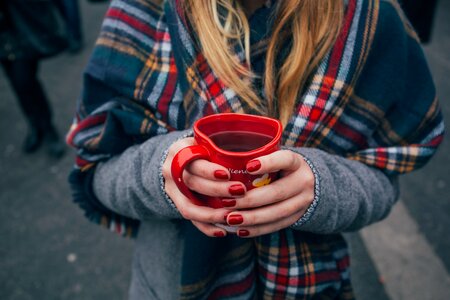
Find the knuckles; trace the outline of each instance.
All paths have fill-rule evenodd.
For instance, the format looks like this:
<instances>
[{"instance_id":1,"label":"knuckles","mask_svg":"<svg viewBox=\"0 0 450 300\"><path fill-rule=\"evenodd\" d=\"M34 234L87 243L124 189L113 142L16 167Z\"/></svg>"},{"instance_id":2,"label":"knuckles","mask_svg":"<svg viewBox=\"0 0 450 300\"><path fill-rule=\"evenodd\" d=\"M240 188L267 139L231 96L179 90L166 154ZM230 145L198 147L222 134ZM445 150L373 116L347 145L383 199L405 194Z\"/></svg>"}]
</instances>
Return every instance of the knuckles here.
<instances>
[{"instance_id":1,"label":"knuckles","mask_svg":"<svg viewBox=\"0 0 450 300\"><path fill-rule=\"evenodd\" d=\"M179 211L182 216L184 219L191 220L192 218L192 214L189 209L185 208L186 207L182 207L178 209L180 210Z\"/></svg>"},{"instance_id":2,"label":"knuckles","mask_svg":"<svg viewBox=\"0 0 450 300\"><path fill-rule=\"evenodd\" d=\"M305 169L308 169L308 172L303 172L303 176L305 184L305 186L309 189L315 190L314 189L315 181L315 177L313 172L310 168L308 164L305 163Z\"/></svg>"},{"instance_id":3,"label":"knuckles","mask_svg":"<svg viewBox=\"0 0 450 300\"><path fill-rule=\"evenodd\" d=\"M183 181L184 183L188 188L192 190L195 189L195 180L192 179L194 178L187 173L189 172L184 171L182 177L183 177Z\"/></svg>"},{"instance_id":4,"label":"knuckles","mask_svg":"<svg viewBox=\"0 0 450 300\"><path fill-rule=\"evenodd\" d=\"M278 184L273 184L272 186L274 197L274 199L278 201L285 200L287 196L287 189L284 185Z\"/></svg>"},{"instance_id":5,"label":"knuckles","mask_svg":"<svg viewBox=\"0 0 450 300\"><path fill-rule=\"evenodd\" d=\"M205 216L205 223L215 223L215 216L213 214L209 214Z\"/></svg>"},{"instance_id":6,"label":"knuckles","mask_svg":"<svg viewBox=\"0 0 450 300\"><path fill-rule=\"evenodd\" d=\"M163 165L161 171L162 169L162 174L165 179L167 180L171 178L171 171L169 165L166 160L166 162Z\"/></svg>"},{"instance_id":7,"label":"knuckles","mask_svg":"<svg viewBox=\"0 0 450 300\"><path fill-rule=\"evenodd\" d=\"M289 164L291 166L293 166L298 169L301 165L301 159L300 155L294 152L290 151L289 150L290 154L289 159L290 159Z\"/></svg>"}]
</instances>

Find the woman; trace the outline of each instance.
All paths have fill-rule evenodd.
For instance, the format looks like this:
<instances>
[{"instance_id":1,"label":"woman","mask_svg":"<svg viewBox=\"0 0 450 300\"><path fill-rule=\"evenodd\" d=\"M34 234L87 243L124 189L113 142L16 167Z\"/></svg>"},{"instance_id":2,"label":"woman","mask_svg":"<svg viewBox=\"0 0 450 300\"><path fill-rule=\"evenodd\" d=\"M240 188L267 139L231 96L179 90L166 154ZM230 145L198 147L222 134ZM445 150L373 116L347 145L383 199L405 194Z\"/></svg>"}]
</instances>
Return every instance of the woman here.
<instances>
[{"instance_id":1,"label":"woman","mask_svg":"<svg viewBox=\"0 0 450 300\"><path fill-rule=\"evenodd\" d=\"M359 229L384 218L398 198L397 176L424 166L442 140L443 125L430 74L417 39L395 2L374 0L295 0L289 1L177 0L159 1L129 0L112 2L95 49L86 70L84 88L75 121L68 135L68 142L79 149L76 167L70 178L75 198L90 219L124 235L134 235L139 225L130 291L130 299L253 299L266 298L289 299L353 299L347 247L340 233ZM182 147L193 144L190 127L201 116L221 112L262 114L281 119L284 125L283 149L248 163L247 170L256 174L281 169L282 177L268 186L248 191L238 182L230 182L227 168L202 160L196 161L189 166L185 179L189 187L198 193L222 197L225 209L214 209L193 205L176 187L168 171L173 157ZM215 223L236 226L237 234L228 233Z\"/></svg>"}]
</instances>

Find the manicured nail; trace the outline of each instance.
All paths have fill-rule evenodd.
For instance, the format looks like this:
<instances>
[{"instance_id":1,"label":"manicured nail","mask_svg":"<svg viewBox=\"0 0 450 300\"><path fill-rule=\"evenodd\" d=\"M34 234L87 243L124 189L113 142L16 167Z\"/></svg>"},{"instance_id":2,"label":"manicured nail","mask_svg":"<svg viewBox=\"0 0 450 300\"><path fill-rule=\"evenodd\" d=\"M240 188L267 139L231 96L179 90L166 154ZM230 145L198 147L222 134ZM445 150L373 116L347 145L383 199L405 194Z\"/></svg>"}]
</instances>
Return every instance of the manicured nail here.
<instances>
[{"instance_id":1,"label":"manicured nail","mask_svg":"<svg viewBox=\"0 0 450 300\"><path fill-rule=\"evenodd\" d=\"M217 231L212 234L216 237L225 237L225 233L222 231Z\"/></svg>"},{"instance_id":2,"label":"manicured nail","mask_svg":"<svg viewBox=\"0 0 450 300\"><path fill-rule=\"evenodd\" d=\"M222 170L217 170L215 171L214 172L214 176L216 179L220 179L224 180L225 179L229 179L228 174L226 171Z\"/></svg>"},{"instance_id":3,"label":"manicured nail","mask_svg":"<svg viewBox=\"0 0 450 300\"><path fill-rule=\"evenodd\" d=\"M246 168L248 172L254 172L260 169L261 168L261 164L259 160L251 160L246 164Z\"/></svg>"},{"instance_id":4,"label":"manicured nail","mask_svg":"<svg viewBox=\"0 0 450 300\"><path fill-rule=\"evenodd\" d=\"M240 184L234 184L229 187L229 193L234 196L241 196L245 194L245 190L243 186Z\"/></svg>"},{"instance_id":5,"label":"manicured nail","mask_svg":"<svg viewBox=\"0 0 450 300\"><path fill-rule=\"evenodd\" d=\"M229 216L230 212L227 212L224 216L224 221L227 222L228 214Z\"/></svg>"},{"instance_id":6,"label":"manicured nail","mask_svg":"<svg viewBox=\"0 0 450 300\"><path fill-rule=\"evenodd\" d=\"M222 205L225 207L234 207L236 204L236 200L232 199L222 199Z\"/></svg>"},{"instance_id":7,"label":"manicured nail","mask_svg":"<svg viewBox=\"0 0 450 300\"><path fill-rule=\"evenodd\" d=\"M242 216L238 214L233 214L235 215L229 215L227 219L228 224L231 225L238 225L243 223L243 218Z\"/></svg>"},{"instance_id":8,"label":"manicured nail","mask_svg":"<svg viewBox=\"0 0 450 300\"><path fill-rule=\"evenodd\" d=\"M247 230L243 229L239 229L237 232L237 235L241 237L245 237L250 235L250 232Z\"/></svg>"}]
</instances>

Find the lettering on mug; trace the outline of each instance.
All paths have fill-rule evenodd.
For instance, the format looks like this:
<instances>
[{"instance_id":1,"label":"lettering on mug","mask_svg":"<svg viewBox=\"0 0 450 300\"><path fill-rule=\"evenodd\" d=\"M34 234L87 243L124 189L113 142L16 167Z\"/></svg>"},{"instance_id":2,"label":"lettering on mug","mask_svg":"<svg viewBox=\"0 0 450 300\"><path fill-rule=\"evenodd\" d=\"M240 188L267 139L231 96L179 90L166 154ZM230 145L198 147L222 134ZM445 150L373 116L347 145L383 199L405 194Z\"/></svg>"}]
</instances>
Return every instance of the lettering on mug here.
<instances>
[{"instance_id":1,"label":"lettering on mug","mask_svg":"<svg viewBox=\"0 0 450 300\"><path fill-rule=\"evenodd\" d=\"M243 170L229 169L229 172L232 174L249 174L247 170Z\"/></svg>"}]
</instances>

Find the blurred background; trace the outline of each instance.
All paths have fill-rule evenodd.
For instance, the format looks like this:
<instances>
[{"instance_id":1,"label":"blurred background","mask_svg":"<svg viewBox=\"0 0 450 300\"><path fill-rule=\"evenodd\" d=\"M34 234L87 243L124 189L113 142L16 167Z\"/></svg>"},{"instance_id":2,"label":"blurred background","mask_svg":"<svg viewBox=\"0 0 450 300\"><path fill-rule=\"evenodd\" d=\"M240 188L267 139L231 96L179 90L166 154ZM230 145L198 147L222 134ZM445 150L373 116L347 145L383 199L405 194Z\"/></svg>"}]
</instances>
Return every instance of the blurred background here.
<instances>
[{"instance_id":1,"label":"blurred background","mask_svg":"<svg viewBox=\"0 0 450 300\"><path fill-rule=\"evenodd\" d=\"M65 155L48 155L48 151L44 148L30 154L22 154L22 143L28 132L28 126L4 71L0 75L0 227L0 299L125 299L130 278L130 266L133 249L133 241L115 235L87 221L78 207L72 203L67 178L75 153L66 147ZM401 178L401 199L388 218L357 233L346 234L352 253L352 277L358 299L377 300L381 299L436 300L450 299L450 138L448 134L437 154L425 168ZM89 57L107 7L107 2L80 1L81 35L74 31L68 51L43 61L40 65L38 76L48 96L53 112L54 126L62 138L70 126L81 85L81 75ZM450 0L440 0L437 4L431 38L424 48L436 85L445 119L450 123Z\"/></svg>"}]
</instances>

